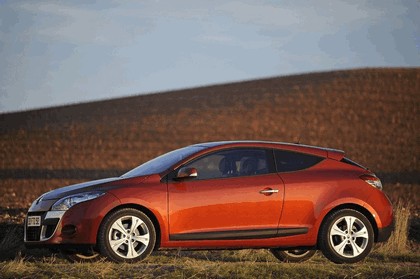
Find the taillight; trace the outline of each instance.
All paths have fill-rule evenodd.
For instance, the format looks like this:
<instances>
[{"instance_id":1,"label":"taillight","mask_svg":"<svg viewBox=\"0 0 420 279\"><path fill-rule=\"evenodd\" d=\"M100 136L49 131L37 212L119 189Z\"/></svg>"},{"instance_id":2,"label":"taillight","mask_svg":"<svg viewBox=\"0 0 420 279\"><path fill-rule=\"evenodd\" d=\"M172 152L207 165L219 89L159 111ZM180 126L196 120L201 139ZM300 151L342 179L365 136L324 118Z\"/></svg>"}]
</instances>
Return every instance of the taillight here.
<instances>
[{"instance_id":1,"label":"taillight","mask_svg":"<svg viewBox=\"0 0 420 279\"><path fill-rule=\"evenodd\" d=\"M379 178L373 175L363 174L365 175L361 175L360 178L370 185L380 190L382 190L382 184Z\"/></svg>"}]
</instances>

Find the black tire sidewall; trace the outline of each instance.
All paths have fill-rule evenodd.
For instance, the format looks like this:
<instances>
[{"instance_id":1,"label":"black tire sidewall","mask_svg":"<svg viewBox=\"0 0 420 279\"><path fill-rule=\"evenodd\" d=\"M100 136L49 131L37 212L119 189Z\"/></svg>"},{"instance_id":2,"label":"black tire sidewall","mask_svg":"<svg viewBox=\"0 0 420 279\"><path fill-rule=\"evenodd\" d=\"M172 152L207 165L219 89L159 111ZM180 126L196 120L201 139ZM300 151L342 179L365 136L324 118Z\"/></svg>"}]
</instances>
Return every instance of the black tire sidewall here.
<instances>
[{"instance_id":1,"label":"black tire sidewall","mask_svg":"<svg viewBox=\"0 0 420 279\"><path fill-rule=\"evenodd\" d=\"M102 255L100 254L99 253L94 255L94 257L82 257L78 256L84 254L76 251L62 250L60 250L60 255L67 260L72 263L87 263L96 262L102 259Z\"/></svg>"},{"instance_id":2,"label":"black tire sidewall","mask_svg":"<svg viewBox=\"0 0 420 279\"><path fill-rule=\"evenodd\" d=\"M325 221L322 226L320 232L320 246L321 250L325 257L334 262L339 264L344 263L355 263L360 261L364 259L370 252L373 246L374 242L374 232L371 224L367 217L358 211L351 209L344 209L334 212L326 217ZM355 217L362 221L366 228L369 236L367 245L364 251L359 255L355 257L350 258L341 256L335 251L330 242L330 235L331 229L333 225L336 221L345 216L350 216Z\"/></svg>"},{"instance_id":3,"label":"black tire sidewall","mask_svg":"<svg viewBox=\"0 0 420 279\"><path fill-rule=\"evenodd\" d=\"M316 250L306 250L309 252L302 255L299 255L293 256L286 252L286 251L278 249L270 249L270 251L279 261L284 262L303 262L313 257L316 252Z\"/></svg>"},{"instance_id":4,"label":"black tire sidewall","mask_svg":"<svg viewBox=\"0 0 420 279\"><path fill-rule=\"evenodd\" d=\"M99 250L102 255L115 262L135 262L140 261L146 258L153 251L156 241L156 232L153 223L147 215L137 209L125 208L126 209L121 209L111 213L104 218L100 227L99 231L97 244ZM149 231L149 244L144 252L136 258L130 259L123 258L114 252L109 243L108 238L109 232L113 223L118 219L125 216L133 216L137 217L143 221L146 225Z\"/></svg>"}]
</instances>

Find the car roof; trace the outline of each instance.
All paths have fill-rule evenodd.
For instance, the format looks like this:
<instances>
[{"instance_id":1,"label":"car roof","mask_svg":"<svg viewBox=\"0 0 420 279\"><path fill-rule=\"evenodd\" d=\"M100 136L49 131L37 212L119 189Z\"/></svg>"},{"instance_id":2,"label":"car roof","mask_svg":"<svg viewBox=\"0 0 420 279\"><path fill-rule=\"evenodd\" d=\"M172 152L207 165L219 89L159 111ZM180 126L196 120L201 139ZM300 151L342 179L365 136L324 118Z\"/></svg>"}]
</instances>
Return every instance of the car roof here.
<instances>
[{"instance_id":1,"label":"car roof","mask_svg":"<svg viewBox=\"0 0 420 279\"><path fill-rule=\"evenodd\" d=\"M254 147L271 148L278 149L287 150L305 153L326 157L332 158L338 160L344 157L344 151L336 149L314 146L295 143L278 142L270 141L243 140L237 140L235 141L222 141L208 142L195 144L192 146L206 147L206 149L216 149L230 147Z\"/></svg>"}]
</instances>

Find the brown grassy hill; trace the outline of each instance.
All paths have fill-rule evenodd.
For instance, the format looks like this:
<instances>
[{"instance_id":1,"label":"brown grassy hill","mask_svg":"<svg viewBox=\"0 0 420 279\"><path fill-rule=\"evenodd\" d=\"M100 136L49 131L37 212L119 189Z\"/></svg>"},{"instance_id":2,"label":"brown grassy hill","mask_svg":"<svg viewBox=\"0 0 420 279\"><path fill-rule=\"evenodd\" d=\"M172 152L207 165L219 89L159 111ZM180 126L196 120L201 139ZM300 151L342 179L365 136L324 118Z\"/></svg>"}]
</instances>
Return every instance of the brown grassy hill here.
<instances>
[{"instance_id":1,"label":"brown grassy hill","mask_svg":"<svg viewBox=\"0 0 420 279\"><path fill-rule=\"evenodd\" d=\"M60 107L0 115L1 130L0 135L2 170L27 169L128 169L160 153L191 143L227 139L257 139L294 142L300 137L302 143L344 149L350 157L376 171L384 173L411 173L420 171L419 154L419 142L420 68L409 69L365 69L308 74L273 78L212 86Z\"/></svg>"},{"instance_id":2,"label":"brown grassy hill","mask_svg":"<svg viewBox=\"0 0 420 279\"><path fill-rule=\"evenodd\" d=\"M389 188L391 199L395 201L402 197L416 204L420 204L420 156L419 143L420 68L409 69L366 69L308 74L273 78L226 84L161 93L15 113L0 114L0 198L0 221L21 222L30 202L40 194L48 190L80 181L117 175L161 153L193 143L217 140L253 139L294 142L300 137L302 143L344 149L350 158L369 167L380 175Z\"/></svg>"}]
</instances>

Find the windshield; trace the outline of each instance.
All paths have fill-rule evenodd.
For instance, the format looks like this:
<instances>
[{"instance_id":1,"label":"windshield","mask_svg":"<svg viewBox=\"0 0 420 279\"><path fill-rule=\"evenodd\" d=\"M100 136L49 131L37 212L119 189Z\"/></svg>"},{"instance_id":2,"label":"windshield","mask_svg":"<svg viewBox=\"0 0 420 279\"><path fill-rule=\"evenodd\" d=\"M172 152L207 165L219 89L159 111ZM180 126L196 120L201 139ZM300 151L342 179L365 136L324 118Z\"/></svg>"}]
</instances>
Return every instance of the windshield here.
<instances>
[{"instance_id":1,"label":"windshield","mask_svg":"<svg viewBox=\"0 0 420 279\"><path fill-rule=\"evenodd\" d=\"M160 173L168 169L176 163L187 157L192 154L207 148L202 146L189 146L183 148L172 151L155 158L137 167L122 175L121 177L125 178L132 177L147 175Z\"/></svg>"}]
</instances>

